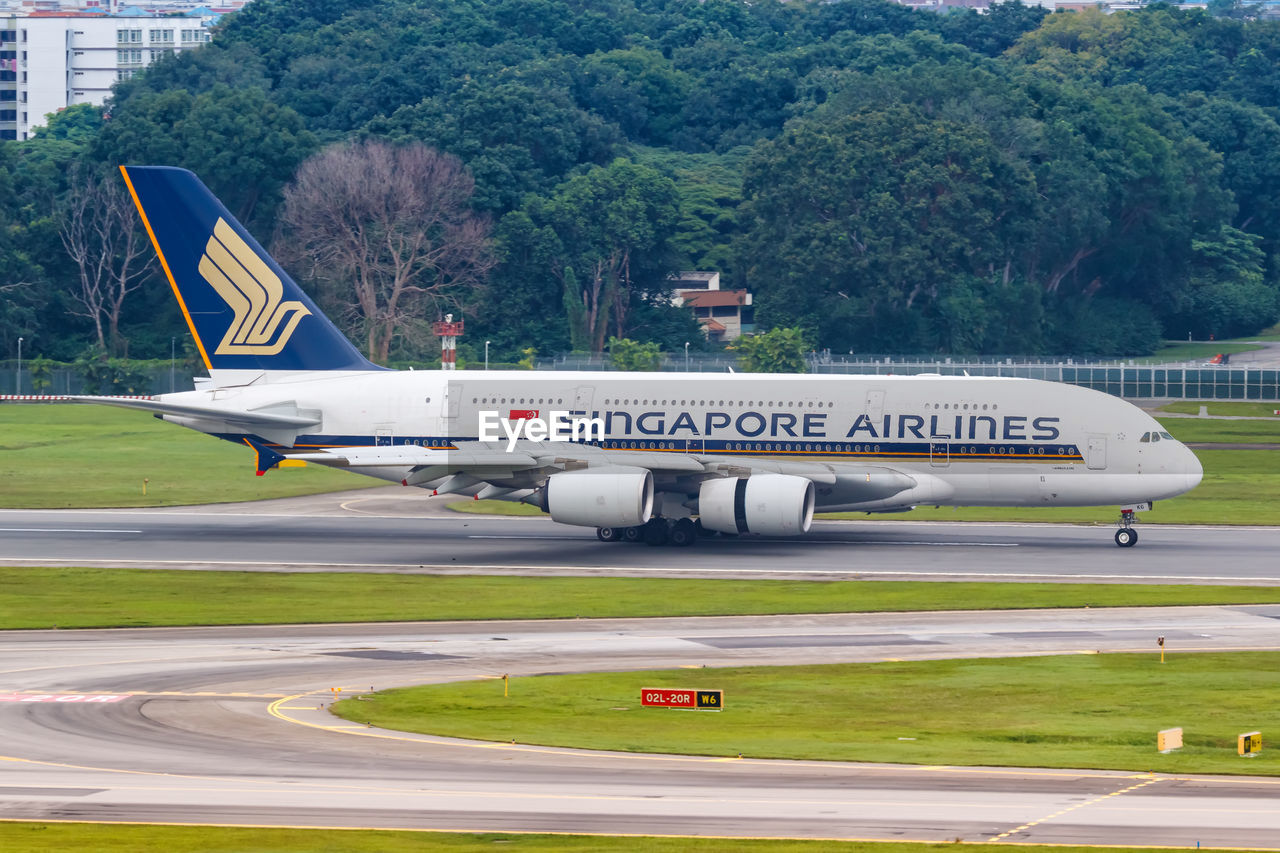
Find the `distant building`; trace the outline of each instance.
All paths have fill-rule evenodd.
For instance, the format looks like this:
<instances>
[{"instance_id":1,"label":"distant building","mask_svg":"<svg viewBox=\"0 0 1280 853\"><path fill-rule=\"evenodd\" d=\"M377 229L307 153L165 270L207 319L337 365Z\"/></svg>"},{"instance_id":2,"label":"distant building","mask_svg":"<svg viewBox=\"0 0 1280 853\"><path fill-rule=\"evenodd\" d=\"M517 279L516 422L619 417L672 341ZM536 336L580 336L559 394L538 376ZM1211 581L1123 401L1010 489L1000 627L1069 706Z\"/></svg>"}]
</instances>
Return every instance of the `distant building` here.
<instances>
[{"instance_id":1,"label":"distant building","mask_svg":"<svg viewBox=\"0 0 1280 853\"><path fill-rule=\"evenodd\" d=\"M210 39L207 22L217 17L207 9L194 9L190 12L161 14L127 6L112 14L98 8L76 12L31 10L0 18L0 139L28 140L34 128L45 124L45 116L75 104L102 104L116 81L127 79L161 56L202 45Z\"/></svg>"},{"instance_id":2,"label":"distant building","mask_svg":"<svg viewBox=\"0 0 1280 853\"><path fill-rule=\"evenodd\" d=\"M715 342L728 342L754 330L754 309L752 305L752 294L746 290L720 290L720 273L691 271L678 273L669 280L673 291L672 303L678 307L690 307L708 339Z\"/></svg>"}]
</instances>

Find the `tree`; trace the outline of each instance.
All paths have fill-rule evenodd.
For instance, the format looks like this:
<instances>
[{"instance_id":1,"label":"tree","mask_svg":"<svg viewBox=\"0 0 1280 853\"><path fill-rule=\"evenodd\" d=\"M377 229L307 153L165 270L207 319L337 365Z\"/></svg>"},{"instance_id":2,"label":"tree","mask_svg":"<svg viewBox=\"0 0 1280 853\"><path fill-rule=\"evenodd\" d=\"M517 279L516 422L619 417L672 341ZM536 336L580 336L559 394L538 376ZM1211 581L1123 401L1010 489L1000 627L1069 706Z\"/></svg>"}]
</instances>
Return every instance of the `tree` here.
<instances>
[{"instance_id":1,"label":"tree","mask_svg":"<svg viewBox=\"0 0 1280 853\"><path fill-rule=\"evenodd\" d=\"M659 343L643 343L624 338L610 337L608 343L610 361L620 371L657 371L660 367L662 355Z\"/></svg>"},{"instance_id":2,"label":"tree","mask_svg":"<svg viewBox=\"0 0 1280 853\"><path fill-rule=\"evenodd\" d=\"M566 181L548 203L535 205L536 216L546 222L559 237L563 255L559 260L559 275L568 267L582 277L581 300L585 314L584 326L593 352L602 352L611 319L615 335L626 336L628 314L634 299L642 298L644 288L659 287L673 268L669 242L679 218L679 199L673 182L650 168L619 158L607 167L600 167Z\"/></svg>"},{"instance_id":3,"label":"tree","mask_svg":"<svg viewBox=\"0 0 1280 853\"><path fill-rule=\"evenodd\" d=\"M459 159L419 144L397 147L376 141L330 147L304 163L293 184L286 188L281 220L285 230L280 252L309 263L311 275L325 283L341 308L347 327L364 338L369 359L385 363L396 335L421 333L427 319L441 314L446 306L461 310L473 302L494 262L488 221L472 214L469 204L475 183Z\"/></svg>"},{"instance_id":4,"label":"tree","mask_svg":"<svg viewBox=\"0 0 1280 853\"><path fill-rule=\"evenodd\" d=\"M776 328L765 333L737 338L732 347L738 353L738 362L744 371L759 373L806 373L808 368L805 353L809 350L804 330L794 328Z\"/></svg>"},{"instance_id":5,"label":"tree","mask_svg":"<svg viewBox=\"0 0 1280 853\"><path fill-rule=\"evenodd\" d=\"M751 230L742 244L741 263L751 280L768 283L757 290L758 319L769 325L799 325L816 330L823 345L841 349L872 346L874 351L923 351L931 347L925 316L968 276L985 275L1017 258L1035 202L1033 174L978 124L931 117L923 109L897 105L842 114L824 114L792 125L778 138L758 145L743 184Z\"/></svg>"},{"instance_id":6,"label":"tree","mask_svg":"<svg viewBox=\"0 0 1280 853\"><path fill-rule=\"evenodd\" d=\"M122 351L119 329L120 318L127 295L138 289L154 259L130 197L118 177L82 171L71 180L71 187L62 210L60 234L64 247L78 269L78 287L71 293L79 307L72 311L94 322L98 347L103 351L119 355Z\"/></svg>"},{"instance_id":7,"label":"tree","mask_svg":"<svg viewBox=\"0 0 1280 853\"><path fill-rule=\"evenodd\" d=\"M193 170L247 227L272 222L282 186L316 146L315 138L303 126L301 117L291 108L274 104L263 90L252 87L234 89L220 83L195 96L184 88L141 93L110 106L111 114L94 146L93 159L109 164L148 163L182 166Z\"/></svg>"},{"instance_id":8,"label":"tree","mask_svg":"<svg viewBox=\"0 0 1280 853\"><path fill-rule=\"evenodd\" d=\"M575 275L571 267L565 267L563 281L564 304L570 335L570 340L573 351L582 351L589 345L589 332L587 328L585 307L583 303L582 294Z\"/></svg>"}]
</instances>

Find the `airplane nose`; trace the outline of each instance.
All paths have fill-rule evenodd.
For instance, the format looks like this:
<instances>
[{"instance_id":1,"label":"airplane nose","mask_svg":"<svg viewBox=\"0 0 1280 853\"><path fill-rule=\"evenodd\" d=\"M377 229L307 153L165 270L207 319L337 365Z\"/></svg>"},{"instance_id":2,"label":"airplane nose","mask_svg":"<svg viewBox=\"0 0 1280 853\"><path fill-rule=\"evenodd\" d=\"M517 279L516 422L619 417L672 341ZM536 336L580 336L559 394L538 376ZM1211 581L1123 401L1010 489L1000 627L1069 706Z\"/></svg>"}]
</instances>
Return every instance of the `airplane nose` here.
<instances>
[{"instance_id":1,"label":"airplane nose","mask_svg":"<svg viewBox=\"0 0 1280 853\"><path fill-rule=\"evenodd\" d=\"M1203 467L1199 459L1191 449L1184 446L1181 450L1184 455L1183 474L1186 480L1185 485L1185 490L1189 491L1199 485L1203 478Z\"/></svg>"}]
</instances>

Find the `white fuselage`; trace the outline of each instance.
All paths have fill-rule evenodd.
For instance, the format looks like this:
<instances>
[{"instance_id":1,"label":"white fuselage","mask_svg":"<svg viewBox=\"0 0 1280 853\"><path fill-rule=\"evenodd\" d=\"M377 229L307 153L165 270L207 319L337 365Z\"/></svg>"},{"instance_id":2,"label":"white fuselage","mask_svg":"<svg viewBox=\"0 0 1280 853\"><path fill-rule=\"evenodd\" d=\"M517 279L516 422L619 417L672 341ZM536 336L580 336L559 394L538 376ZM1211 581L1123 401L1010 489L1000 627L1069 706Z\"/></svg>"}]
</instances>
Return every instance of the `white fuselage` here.
<instances>
[{"instance_id":1,"label":"white fuselage","mask_svg":"<svg viewBox=\"0 0 1280 853\"><path fill-rule=\"evenodd\" d=\"M274 446L296 451L332 447L411 445L448 449L459 441L476 440L483 411L511 421L563 412L604 421L603 449L696 455L704 459L775 460L782 464L819 463L862 468L879 466L909 472L918 485L881 502L855 498L838 482L817 488L819 509L890 509L919 504L1015 506L1125 505L1173 497L1195 487L1203 473L1191 450L1166 435L1153 417L1121 399L1080 387L1025 379L977 377L651 373L378 371L259 374L252 383L218 387L164 396L164 400L243 410L320 412L316 428L248 434L215 421L165 415L165 419L235 441L249 434ZM403 467L363 471L394 482L405 478Z\"/></svg>"}]
</instances>

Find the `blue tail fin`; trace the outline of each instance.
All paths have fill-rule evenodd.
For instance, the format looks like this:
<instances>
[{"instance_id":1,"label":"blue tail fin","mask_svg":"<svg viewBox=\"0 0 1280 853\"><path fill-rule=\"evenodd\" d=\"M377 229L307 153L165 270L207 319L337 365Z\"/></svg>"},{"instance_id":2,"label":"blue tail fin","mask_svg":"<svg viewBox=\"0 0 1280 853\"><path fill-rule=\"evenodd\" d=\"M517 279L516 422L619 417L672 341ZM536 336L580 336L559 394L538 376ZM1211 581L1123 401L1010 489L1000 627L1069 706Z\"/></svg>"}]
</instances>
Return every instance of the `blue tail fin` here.
<instances>
[{"instance_id":1,"label":"blue tail fin","mask_svg":"<svg viewBox=\"0 0 1280 853\"><path fill-rule=\"evenodd\" d=\"M206 366L211 370L370 370L379 368L366 360L191 171L169 167L121 166L122 173L176 295Z\"/></svg>"}]
</instances>

